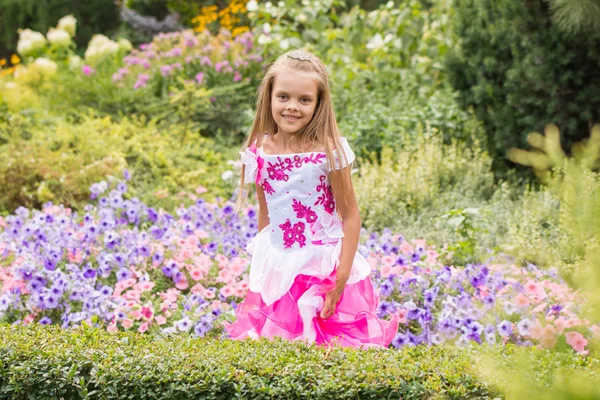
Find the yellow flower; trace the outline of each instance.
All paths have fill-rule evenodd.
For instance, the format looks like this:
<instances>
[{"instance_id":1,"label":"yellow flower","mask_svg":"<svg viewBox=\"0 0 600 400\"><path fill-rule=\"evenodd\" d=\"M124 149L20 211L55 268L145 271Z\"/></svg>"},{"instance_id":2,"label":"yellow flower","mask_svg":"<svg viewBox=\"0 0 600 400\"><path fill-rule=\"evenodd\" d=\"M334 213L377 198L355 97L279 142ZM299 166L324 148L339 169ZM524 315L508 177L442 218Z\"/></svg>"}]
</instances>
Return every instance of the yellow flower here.
<instances>
[{"instance_id":1,"label":"yellow flower","mask_svg":"<svg viewBox=\"0 0 600 400\"><path fill-rule=\"evenodd\" d=\"M19 63L20 63L21 59L15 54L14 53L11 57L11 64L15 65Z\"/></svg>"},{"instance_id":2,"label":"yellow flower","mask_svg":"<svg viewBox=\"0 0 600 400\"><path fill-rule=\"evenodd\" d=\"M0 66L2 66L6 65L6 59L0 59Z\"/></svg>"}]
</instances>

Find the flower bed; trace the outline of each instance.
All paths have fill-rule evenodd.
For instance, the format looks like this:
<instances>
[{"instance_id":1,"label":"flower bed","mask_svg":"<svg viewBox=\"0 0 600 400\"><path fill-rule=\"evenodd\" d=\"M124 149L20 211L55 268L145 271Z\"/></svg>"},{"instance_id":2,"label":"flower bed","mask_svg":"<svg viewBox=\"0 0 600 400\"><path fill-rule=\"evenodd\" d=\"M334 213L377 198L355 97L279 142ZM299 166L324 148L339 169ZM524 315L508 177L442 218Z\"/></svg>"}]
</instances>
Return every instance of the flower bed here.
<instances>
[{"instance_id":1,"label":"flower bed","mask_svg":"<svg viewBox=\"0 0 600 400\"><path fill-rule=\"evenodd\" d=\"M247 293L249 257L243 248L257 232L256 208L251 203L240 216L234 213L233 202L209 203L200 199L190 206L178 208L173 214L147 206L135 198L127 198L127 180L110 190L105 181L91 186L92 199L81 216L67 208L48 203L42 210L17 209L15 214L0 220L0 321L15 324L56 324L66 328L84 322L109 331L128 330L159 335L190 332L197 336L227 337L220 322L233 320L235 308ZM402 315L402 326L392 344L396 348L421 344L434 345L453 343L459 346L487 343L538 344L545 348L568 347L583 355L588 354L588 338L600 336L600 327L578 316L585 311L583 298L568 287L553 270L543 271L530 264L522 269L506 260L460 267L444 265L445 251L439 252L423 240L410 241L388 230L370 234L363 229L359 249L373 267L372 280L381 296L378 312L381 319L397 309Z\"/></svg>"}]
</instances>

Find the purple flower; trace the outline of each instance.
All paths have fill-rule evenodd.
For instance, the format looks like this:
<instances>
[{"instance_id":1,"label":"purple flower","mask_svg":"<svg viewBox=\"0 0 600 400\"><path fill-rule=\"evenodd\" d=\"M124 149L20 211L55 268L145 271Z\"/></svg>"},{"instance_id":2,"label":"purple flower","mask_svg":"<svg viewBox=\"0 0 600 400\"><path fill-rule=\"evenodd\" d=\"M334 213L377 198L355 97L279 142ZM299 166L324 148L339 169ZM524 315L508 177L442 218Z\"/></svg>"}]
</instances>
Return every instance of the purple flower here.
<instances>
[{"instance_id":1,"label":"purple flower","mask_svg":"<svg viewBox=\"0 0 600 400\"><path fill-rule=\"evenodd\" d=\"M507 337L511 335L512 333L512 329L513 325L510 321L504 320L498 325L497 324L498 332L501 336Z\"/></svg>"}]
</instances>

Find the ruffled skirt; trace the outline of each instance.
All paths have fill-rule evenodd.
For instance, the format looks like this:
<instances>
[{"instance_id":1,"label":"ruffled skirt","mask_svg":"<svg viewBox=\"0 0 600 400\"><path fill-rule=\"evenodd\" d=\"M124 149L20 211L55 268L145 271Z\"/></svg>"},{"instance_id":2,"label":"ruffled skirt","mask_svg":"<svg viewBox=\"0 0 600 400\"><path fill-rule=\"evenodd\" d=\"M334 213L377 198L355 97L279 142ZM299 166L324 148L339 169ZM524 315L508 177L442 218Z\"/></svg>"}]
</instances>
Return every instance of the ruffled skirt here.
<instances>
[{"instance_id":1,"label":"ruffled skirt","mask_svg":"<svg viewBox=\"0 0 600 400\"><path fill-rule=\"evenodd\" d=\"M320 317L327 293L335 288L337 266L341 249L341 240L335 245L310 245L292 252L281 250L270 245L267 225L246 247L252 256L249 291L236 310L236 320L232 323L224 322L224 326L231 339L239 339L266 337L272 339L277 336L290 340L301 340L320 345L331 345L336 343L344 347L366 348L373 347L388 347L398 331L399 315L394 314L389 321L382 320L375 314L380 300L369 278L370 266L360 253L356 253L350 276L333 315L326 319Z\"/></svg>"}]
</instances>

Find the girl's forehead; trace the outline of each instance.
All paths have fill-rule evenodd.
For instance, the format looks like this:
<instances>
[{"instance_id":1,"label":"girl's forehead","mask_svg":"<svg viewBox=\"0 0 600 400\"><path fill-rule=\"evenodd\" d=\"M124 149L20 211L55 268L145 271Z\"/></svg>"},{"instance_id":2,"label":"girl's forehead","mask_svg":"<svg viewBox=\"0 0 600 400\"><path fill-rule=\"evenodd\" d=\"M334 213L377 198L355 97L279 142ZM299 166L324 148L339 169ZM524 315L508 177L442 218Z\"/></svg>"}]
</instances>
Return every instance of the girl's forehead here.
<instances>
[{"instance_id":1,"label":"girl's forehead","mask_svg":"<svg viewBox=\"0 0 600 400\"><path fill-rule=\"evenodd\" d=\"M282 90L307 94L306 92L311 92L312 94L316 94L318 89L317 78L317 74L309 72L294 70L286 68L275 76L273 90Z\"/></svg>"}]
</instances>

